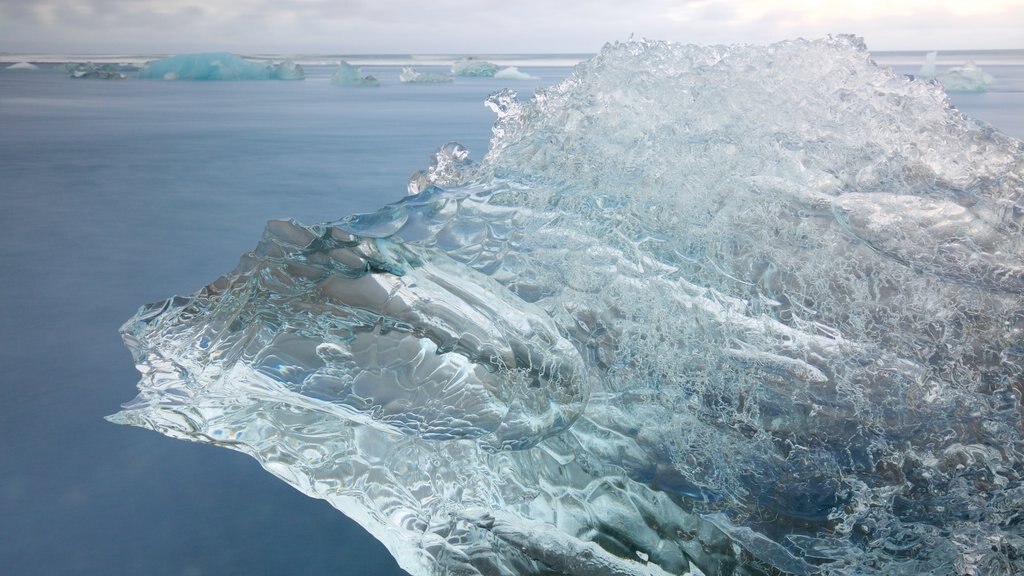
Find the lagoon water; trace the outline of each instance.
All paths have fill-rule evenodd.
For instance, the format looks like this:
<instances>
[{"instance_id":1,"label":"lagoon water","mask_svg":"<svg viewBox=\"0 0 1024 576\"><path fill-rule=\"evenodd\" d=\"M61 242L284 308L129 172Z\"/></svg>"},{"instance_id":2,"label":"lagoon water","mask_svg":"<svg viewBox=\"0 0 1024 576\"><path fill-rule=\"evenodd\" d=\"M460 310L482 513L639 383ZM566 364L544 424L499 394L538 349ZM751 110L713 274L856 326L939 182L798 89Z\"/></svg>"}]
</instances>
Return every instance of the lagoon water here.
<instances>
[{"instance_id":1,"label":"lagoon water","mask_svg":"<svg viewBox=\"0 0 1024 576\"><path fill-rule=\"evenodd\" d=\"M0 565L10 574L403 574L383 547L327 504L309 499L266 473L248 456L172 440L150 432L111 425L102 419L133 394L138 376L116 330L141 305L173 294L189 294L233 266L238 256L254 246L268 218L291 217L310 224L377 209L404 196L408 174L425 166L432 151L449 140L464 143L477 159L485 152L493 115L481 103L493 91L509 86L525 96L568 75L572 57L507 59L539 78L533 82L460 77L450 84L412 85L398 83L399 64L386 58L366 59L362 70L382 80L379 88L342 88L329 84L332 65L310 64L302 82L194 82L72 80L51 63L36 71L0 69L0 282L0 363ZM997 79L989 93L952 95L952 101L962 110L1017 138L1024 138L1024 52L940 53L939 68L973 59ZM915 73L923 53L880 53L875 60L902 73ZM440 71L442 58L418 59L417 69Z\"/></svg>"}]
</instances>

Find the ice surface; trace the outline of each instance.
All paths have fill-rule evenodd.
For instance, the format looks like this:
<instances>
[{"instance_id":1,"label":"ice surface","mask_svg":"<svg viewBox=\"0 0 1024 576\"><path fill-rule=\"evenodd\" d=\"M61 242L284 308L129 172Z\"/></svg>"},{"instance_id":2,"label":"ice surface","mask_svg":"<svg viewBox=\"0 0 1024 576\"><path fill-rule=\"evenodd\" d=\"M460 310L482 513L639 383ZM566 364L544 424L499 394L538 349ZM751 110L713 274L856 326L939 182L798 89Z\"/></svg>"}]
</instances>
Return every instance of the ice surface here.
<instances>
[{"instance_id":1,"label":"ice surface","mask_svg":"<svg viewBox=\"0 0 1024 576\"><path fill-rule=\"evenodd\" d=\"M278 63L258 62L250 61L229 53L218 52L212 53L186 54L149 62L143 67L138 76L144 78L171 80L302 80L305 76L301 66L289 60Z\"/></svg>"},{"instance_id":2,"label":"ice surface","mask_svg":"<svg viewBox=\"0 0 1024 576\"><path fill-rule=\"evenodd\" d=\"M470 58L466 58L453 63L451 70L452 74L459 76L484 77L491 77L495 75L499 67L495 64L487 61Z\"/></svg>"},{"instance_id":3,"label":"ice surface","mask_svg":"<svg viewBox=\"0 0 1024 576\"><path fill-rule=\"evenodd\" d=\"M363 75L360 69L351 65L344 61L340 61L338 69L331 78L331 82L336 85L345 86L379 86L380 82L376 78L371 75Z\"/></svg>"},{"instance_id":4,"label":"ice surface","mask_svg":"<svg viewBox=\"0 0 1024 576\"><path fill-rule=\"evenodd\" d=\"M7 66L6 69L11 70L39 70L38 66L35 65L28 62L20 62Z\"/></svg>"},{"instance_id":5,"label":"ice surface","mask_svg":"<svg viewBox=\"0 0 1024 576\"><path fill-rule=\"evenodd\" d=\"M399 77L402 83L444 83L453 81L453 77L450 73L436 72L418 72L412 67L403 67Z\"/></svg>"},{"instance_id":6,"label":"ice surface","mask_svg":"<svg viewBox=\"0 0 1024 576\"><path fill-rule=\"evenodd\" d=\"M493 75L496 78L503 79L526 80L533 80L538 79L537 77L521 71L516 66L503 68Z\"/></svg>"},{"instance_id":7,"label":"ice surface","mask_svg":"<svg viewBox=\"0 0 1024 576\"><path fill-rule=\"evenodd\" d=\"M111 420L249 453L271 472L310 496L323 498L367 528L414 574L719 574L1024 574L1024 443L1021 399L1024 389L1024 145L958 113L939 87L876 67L858 39L842 37L765 46L689 46L643 41L609 45L568 79L524 102L505 90L487 101L498 115L490 150L480 163L470 163L463 147L445 145L402 203L314 227L275 220L237 269L196 293L146 306L121 329L142 375L139 395Z\"/></svg>"},{"instance_id":8,"label":"ice surface","mask_svg":"<svg viewBox=\"0 0 1024 576\"><path fill-rule=\"evenodd\" d=\"M959 67L953 67L940 74L939 79L947 92L983 92L987 91L995 79L979 67L971 60Z\"/></svg>"}]
</instances>

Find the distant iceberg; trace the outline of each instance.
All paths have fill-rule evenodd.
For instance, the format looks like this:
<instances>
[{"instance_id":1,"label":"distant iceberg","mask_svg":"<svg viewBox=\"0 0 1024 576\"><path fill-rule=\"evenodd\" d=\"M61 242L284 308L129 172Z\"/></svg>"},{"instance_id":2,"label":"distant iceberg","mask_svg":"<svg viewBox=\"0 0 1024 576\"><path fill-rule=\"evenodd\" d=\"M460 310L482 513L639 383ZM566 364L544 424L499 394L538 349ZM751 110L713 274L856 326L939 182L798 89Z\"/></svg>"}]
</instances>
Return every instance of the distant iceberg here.
<instances>
[{"instance_id":1,"label":"distant iceberg","mask_svg":"<svg viewBox=\"0 0 1024 576\"><path fill-rule=\"evenodd\" d=\"M991 87L994 78L976 65L973 61L969 61L958 67L952 67L941 73L937 71L937 52L928 52L917 76L926 79L937 79L947 92L985 92Z\"/></svg>"},{"instance_id":2,"label":"distant iceberg","mask_svg":"<svg viewBox=\"0 0 1024 576\"><path fill-rule=\"evenodd\" d=\"M412 67L407 66L402 69L399 78L402 83L444 83L453 81L452 75L448 73L438 72L418 72Z\"/></svg>"},{"instance_id":3,"label":"distant iceberg","mask_svg":"<svg viewBox=\"0 0 1024 576\"><path fill-rule=\"evenodd\" d=\"M121 80L127 78L127 74L122 70L118 64L105 63L99 64L88 62L83 63L69 63L65 64L65 72L68 77L78 79L88 79Z\"/></svg>"},{"instance_id":4,"label":"distant iceberg","mask_svg":"<svg viewBox=\"0 0 1024 576\"><path fill-rule=\"evenodd\" d=\"M302 66L289 60L278 63L267 63L250 61L231 53L218 52L181 55L149 62L140 71L137 77L151 79L211 81L220 80L302 80L305 74Z\"/></svg>"},{"instance_id":5,"label":"distant iceberg","mask_svg":"<svg viewBox=\"0 0 1024 576\"><path fill-rule=\"evenodd\" d=\"M384 543L404 569L415 575L815 575L846 576L1024 574L1024 199L1024 148L1020 142L961 114L940 88L875 65L860 39L845 36L822 40L707 47L646 41L609 44L568 78L525 102L506 89L486 100L497 116L489 151L478 163L458 144L446 145L410 183L410 196L377 211L312 225L274 220L234 270L189 296L176 296L141 308L120 330L141 375L138 395L110 420L248 453L278 478L348 514Z\"/></svg>"},{"instance_id":6,"label":"distant iceberg","mask_svg":"<svg viewBox=\"0 0 1024 576\"><path fill-rule=\"evenodd\" d=\"M919 71L918 76L925 79L931 79L936 77L937 73L937 52L933 51L926 54L925 60Z\"/></svg>"},{"instance_id":7,"label":"distant iceberg","mask_svg":"<svg viewBox=\"0 0 1024 576\"><path fill-rule=\"evenodd\" d=\"M522 80L536 80L540 78L521 71L517 67L511 66L513 67L507 67L500 70L494 74L495 78L503 79Z\"/></svg>"},{"instance_id":8,"label":"distant iceberg","mask_svg":"<svg viewBox=\"0 0 1024 576\"><path fill-rule=\"evenodd\" d=\"M451 69L452 73L456 76L485 77L491 77L495 75L499 67L495 64L487 61L470 58L465 58L453 63Z\"/></svg>"},{"instance_id":9,"label":"distant iceberg","mask_svg":"<svg viewBox=\"0 0 1024 576\"><path fill-rule=\"evenodd\" d=\"M938 76L940 81L947 92L985 92L990 88L994 80L992 76L979 67L971 60L961 66L950 68Z\"/></svg>"},{"instance_id":10,"label":"distant iceberg","mask_svg":"<svg viewBox=\"0 0 1024 576\"><path fill-rule=\"evenodd\" d=\"M20 62L7 66L6 69L11 70L37 70L40 68L32 63L26 62Z\"/></svg>"},{"instance_id":11,"label":"distant iceberg","mask_svg":"<svg viewBox=\"0 0 1024 576\"><path fill-rule=\"evenodd\" d=\"M338 68L331 78L331 82L336 85L345 86L379 86L380 82L376 78L371 75L363 75L361 70L351 65L344 61L340 61Z\"/></svg>"}]
</instances>

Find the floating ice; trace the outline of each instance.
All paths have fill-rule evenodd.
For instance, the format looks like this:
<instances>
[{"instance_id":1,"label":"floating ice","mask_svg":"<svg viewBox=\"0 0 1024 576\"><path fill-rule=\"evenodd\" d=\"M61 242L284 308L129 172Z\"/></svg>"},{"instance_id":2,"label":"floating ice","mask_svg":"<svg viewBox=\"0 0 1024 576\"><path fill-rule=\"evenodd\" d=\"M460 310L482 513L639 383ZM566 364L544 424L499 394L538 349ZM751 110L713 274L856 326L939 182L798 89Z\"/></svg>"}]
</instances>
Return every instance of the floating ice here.
<instances>
[{"instance_id":1,"label":"floating ice","mask_svg":"<svg viewBox=\"0 0 1024 576\"><path fill-rule=\"evenodd\" d=\"M451 70L452 74L459 76L484 77L493 77L498 70L498 65L487 61L470 58L466 58L453 63Z\"/></svg>"},{"instance_id":2,"label":"floating ice","mask_svg":"<svg viewBox=\"0 0 1024 576\"><path fill-rule=\"evenodd\" d=\"M105 63L99 64L88 62L83 63L65 63L65 72L69 78L84 79L102 79L106 80L113 79L118 80L127 78L127 76L122 70L118 64Z\"/></svg>"},{"instance_id":3,"label":"floating ice","mask_svg":"<svg viewBox=\"0 0 1024 576\"><path fill-rule=\"evenodd\" d=\"M936 69L937 52L933 51L926 54L925 60L921 67L918 75L923 78L928 79L934 78L937 74Z\"/></svg>"},{"instance_id":4,"label":"floating ice","mask_svg":"<svg viewBox=\"0 0 1024 576\"><path fill-rule=\"evenodd\" d=\"M344 61L340 61L338 69L331 78L331 83L342 86L379 86L380 82L376 78L371 75L364 76L361 70L351 65Z\"/></svg>"},{"instance_id":5,"label":"floating ice","mask_svg":"<svg viewBox=\"0 0 1024 576\"><path fill-rule=\"evenodd\" d=\"M500 70L493 76L496 78L502 79L525 80L535 80L539 78L530 74L520 71L517 67L513 66L511 67L507 67Z\"/></svg>"},{"instance_id":6,"label":"floating ice","mask_svg":"<svg viewBox=\"0 0 1024 576\"><path fill-rule=\"evenodd\" d=\"M142 78L171 80L303 80L304 72L301 66L289 60L278 63L267 63L250 61L234 54L219 52L180 55L147 63L137 75Z\"/></svg>"},{"instance_id":7,"label":"floating ice","mask_svg":"<svg viewBox=\"0 0 1024 576\"><path fill-rule=\"evenodd\" d=\"M408 66L403 68L400 74L400 81L404 83L441 83L452 82L453 78L451 74L440 72L418 72L413 68Z\"/></svg>"},{"instance_id":8,"label":"floating ice","mask_svg":"<svg viewBox=\"0 0 1024 576\"><path fill-rule=\"evenodd\" d=\"M929 52L918 74L921 78L930 79L937 78L947 92L984 92L988 90L994 80L992 76L985 72L971 60L959 67L952 67L941 73L938 73L936 64L937 52Z\"/></svg>"},{"instance_id":9,"label":"floating ice","mask_svg":"<svg viewBox=\"0 0 1024 576\"><path fill-rule=\"evenodd\" d=\"M37 70L40 68L35 65L28 62L20 62L7 66L6 69L11 70Z\"/></svg>"},{"instance_id":10,"label":"floating ice","mask_svg":"<svg viewBox=\"0 0 1024 576\"><path fill-rule=\"evenodd\" d=\"M947 92L984 92L989 89L994 79L991 75L985 72L971 60L959 67L953 67L940 74L939 79Z\"/></svg>"},{"instance_id":11,"label":"floating ice","mask_svg":"<svg viewBox=\"0 0 1024 576\"><path fill-rule=\"evenodd\" d=\"M469 162L464 147L446 145L403 202L315 227L275 220L238 268L195 294L145 306L121 331L142 374L139 396L110 419L245 452L304 493L327 500L378 537L412 574L844 574L1024 574L1024 344L1024 145L956 112L940 89L875 66L857 39L841 37L766 46L688 46L642 41L610 45L566 80L523 103L506 90L487 101L498 115L490 150L479 164Z\"/></svg>"}]
</instances>

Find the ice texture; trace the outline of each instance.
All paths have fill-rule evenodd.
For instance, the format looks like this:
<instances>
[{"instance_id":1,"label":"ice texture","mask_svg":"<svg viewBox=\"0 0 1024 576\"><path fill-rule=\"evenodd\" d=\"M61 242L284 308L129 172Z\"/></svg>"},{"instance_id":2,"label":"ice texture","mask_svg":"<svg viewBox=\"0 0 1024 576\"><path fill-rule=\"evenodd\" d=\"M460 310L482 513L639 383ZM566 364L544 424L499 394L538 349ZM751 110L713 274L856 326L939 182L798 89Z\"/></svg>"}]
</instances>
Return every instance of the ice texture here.
<instances>
[{"instance_id":1,"label":"ice texture","mask_svg":"<svg viewBox=\"0 0 1024 576\"><path fill-rule=\"evenodd\" d=\"M405 66L402 70L399 76L401 83L442 83L453 82L453 75L443 72L419 72L410 66Z\"/></svg>"},{"instance_id":2,"label":"ice texture","mask_svg":"<svg viewBox=\"0 0 1024 576\"><path fill-rule=\"evenodd\" d=\"M537 77L521 71L515 66L503 68L493 75L496 78L503 79L526 80L535 80L539 78Z\"/></svg>"},{"instance_id":3,"label":"ice texture","mask_svg":"<svg viewBox=\"0 0 1024 576\"><path fill-rule=\"evenodd\" d=\"M304 80L304 71L301 65L288 60L279 63L250 61L234 54L223 52L186 54L148 62L138 74L139 78L174 80L214 81L220 80Z\"/></svg>"},{"instance_id":4,"label":"ice texture","mask_svg":"<svg viewBox=\"0 0 1024 576\"><path fill-rule=\"evenodd\" d=\"M344 61L340 61L338 68L331 78L331 82L336 85L343 86L379 86L380 82L372 75L363 75L361 69L355 67Z\"/></svg>"},{"instance_id":5,"label":"ice texture","mask_svg":"<svg viewBox=\"0 0 1024 576\"><path fill-rule=\"evenodd\" d=\"M37 70L40 68L32 63L26 62L19 62L6 66L6 69L11 70Z\"/></svg>"},{"instance_id":6,"label":"ice texture","mask_svg":"<svg viewBox=\"0 0 1024 576\"><path fill-rule=\"evenodd\" d=\"M486 77L494 77L499 68L496 64L484 60L480 60L472 58L464 58L452 64L451 71L455 76Z\"/></svg>"},{"instance_id":7,"label":"ice texture","mask_svg":"<svg viewBox=\"0 0 1024 576\"><path fill-rule=\"evenodd\" d=\"M875 66L858 38L841 37L758 46L696 46L644 41L611 44L562 82L524 102L505 90L487 100L497 115L490 151L476 164L455 144L444 146L405 199L378 211L313 226L274 220L236 269L196 293L145 306L121 330L142 375L139 395L111 420L248 453L274 474L310 496L324 499L374 533L414 575L631 574L710 574L974 575L1024 573L1024 442L1021 399L1024 387L1024 145L954 110L940 87Z\"/></svg>"}]
</instances>

